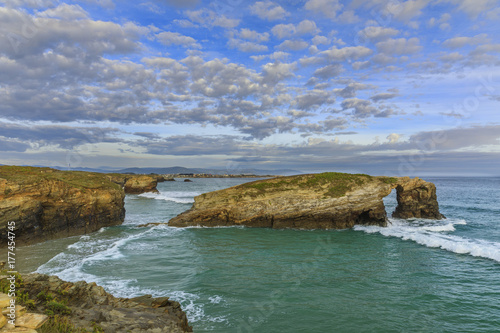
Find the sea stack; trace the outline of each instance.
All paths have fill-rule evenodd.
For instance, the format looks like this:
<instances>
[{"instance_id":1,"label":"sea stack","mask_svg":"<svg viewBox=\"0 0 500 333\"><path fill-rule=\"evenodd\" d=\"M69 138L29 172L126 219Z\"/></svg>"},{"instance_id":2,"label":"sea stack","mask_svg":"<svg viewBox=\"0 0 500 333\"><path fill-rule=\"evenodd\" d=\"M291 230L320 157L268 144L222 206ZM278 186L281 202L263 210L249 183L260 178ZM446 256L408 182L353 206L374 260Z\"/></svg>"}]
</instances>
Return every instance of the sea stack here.
<instances>
[{"instance_id":1,"label":"sea stack","mask_svg":"<svg viewBox=\"0 0 500 333\"><path fill-rule=\"evenodd\" d=\"M402 218L417 217L435 219L445 218L439 212L435 185L417 178L399 177L377 177L361 174L351 174L328 172L326 173L281 177L247 183L226 189L203 194L196 197L192 208L170 220L168 225L177 227L198 226L214 227L219 226L234 226L238 225L252 227L312 229L339 229L350 228L356 225L368 225L387 226L387 216L383 200L396 187L399 205L393 216Z\"/></svg>"}]
</instances>

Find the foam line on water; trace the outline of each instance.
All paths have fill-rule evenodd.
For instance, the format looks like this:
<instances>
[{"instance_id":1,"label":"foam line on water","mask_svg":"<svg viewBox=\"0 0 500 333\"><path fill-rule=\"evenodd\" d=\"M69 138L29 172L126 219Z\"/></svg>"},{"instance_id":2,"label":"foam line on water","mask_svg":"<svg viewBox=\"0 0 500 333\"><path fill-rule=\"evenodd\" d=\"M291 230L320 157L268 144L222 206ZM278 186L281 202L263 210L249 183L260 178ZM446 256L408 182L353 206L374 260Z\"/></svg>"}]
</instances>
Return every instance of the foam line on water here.
<instances>
[{"instance_id":1,"label":"foam line on water","mask_svg":"<svg viewBox=\"0 0 500 333\"><path fill-rule=\"evenodd\" d=\"M144 193L139 195L141 197L159 200L170 201L172 202L185 204L194 203L194 199L193 196L183 196L181 197L168 194L160 193ZM181 192L177 192L175 193L179 193Z\"/></svg>"},{"instance_id":2,"label":"foam line on water","mask_svg":"<svg viewBox=\"0 0 500 333\"><path fill-rule=\"evenodd\" d=\"M443 232L456 230L454 225L467 224L462 220L457 220L450 223L433 225L422 223L424 220L409 222L397 219L390 219L390 223L387 227L369 226L355 226L354 230L363 231L367 233L379 233L388 237L397 237L406 240L410 240L422 245L433 248L439 248L459 254L467 254L472 256L490 259L500 262L500 243L478 239L469 239Z\"/></svg>"}]
</instances>

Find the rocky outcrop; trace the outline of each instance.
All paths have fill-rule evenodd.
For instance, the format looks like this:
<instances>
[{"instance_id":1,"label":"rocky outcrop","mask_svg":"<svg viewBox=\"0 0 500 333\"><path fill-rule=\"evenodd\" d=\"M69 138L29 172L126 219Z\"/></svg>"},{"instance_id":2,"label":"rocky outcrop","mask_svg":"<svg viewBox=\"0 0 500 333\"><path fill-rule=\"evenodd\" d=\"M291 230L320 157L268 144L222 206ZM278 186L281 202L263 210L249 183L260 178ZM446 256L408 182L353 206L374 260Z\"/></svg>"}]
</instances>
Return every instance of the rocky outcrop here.
<instances>
[{"instance_id":1,"label":"rocky outcrop","mask_svg":"<svg viewBox=\"0 0 500 333\"><path fill-rule=\"evenodd\" d=\"M124 199L124 191L102 174L74 171L62 171L46 168L0 166L0 247L5 247L7 243L8 227L8 222L15 222L16 245L25 245L52 239L88 233L96 231L103 227L122 224L125 216Z\"/></svg>"},{"instance_id":2,"label":"rocky outcrop","mask_svg":"<svg viewBox=\"0 0 500 333\"><path fill-rule=\"evenodd\" d=\"M405 177L400 180L396 188L397 192L397 199L398 205L392 215L393 217L406 219L411 218L417 218L440 219L445 218L439 211L436 192L436 188L434 184L418 178L412 179Z\"/></svg>"},{"instance_id":3,"label":"rocky outcrop","mask_svg":"<svg viewBox=\"0 0 500 333\"><path fill-rule=\"evenodd\" d=\"M416 187L422 192L418 198L429 198L428 202L419 201L421 205L414 206L406 205L403 211L419 208L420 217L431 218L439 218L443 217L439 212L433 184L420 180L411 180L407 177L400 178L390 177L375 177L361 174L323 173L276 178L248 183L222 190L203 194L196 197L192 208L169 221L169 225L177 227L196 226L224 226L241 225L251 227L314 229L337 229L350 228L357 224L386 226L387 218L383 200L394 188L402 192L405 199ZM422 193L428 191L427 195Z\"/></svg>"},{"instance_id":4,"label":"rocky outcrop","mask_svg":"<svg viewBox=\"0 0 500 333\"><path fill-rule=\"evenodd\" d=\"M158 193L157 186L159 179L163 182L164 177L157 175L140 175L118 174L106 174L109 180L121 186L124 190L126 194L139 194L143 193L150 192Z\"/></svg>"},{"instance_id":5,"label":"rocky outcrop","mask_svg":"<svg viewBox=\"0 0 500 333\"><path fill-rule=\"evenodd\" d=\"M53 312L60 308L62 315L66 316L75 327L85 329L90 332L97 331L93 329L98 327L100 332L110 333L119 332L176 332L192 332L192 328L189 326L185 312L181 308L179 303L171 300L167 297L153 298L149 295L132 298L117 298L108 293L101 287L93 283L88 283L81 281L74 283L63 281L57 277L38 274L23 275L23 284L20 290L27 293L30 299L35 300L33 312L46 313L48 309ZM51 299L59 304L65 305L56 307L50 305Z\"/></svg>"}]
</instances>

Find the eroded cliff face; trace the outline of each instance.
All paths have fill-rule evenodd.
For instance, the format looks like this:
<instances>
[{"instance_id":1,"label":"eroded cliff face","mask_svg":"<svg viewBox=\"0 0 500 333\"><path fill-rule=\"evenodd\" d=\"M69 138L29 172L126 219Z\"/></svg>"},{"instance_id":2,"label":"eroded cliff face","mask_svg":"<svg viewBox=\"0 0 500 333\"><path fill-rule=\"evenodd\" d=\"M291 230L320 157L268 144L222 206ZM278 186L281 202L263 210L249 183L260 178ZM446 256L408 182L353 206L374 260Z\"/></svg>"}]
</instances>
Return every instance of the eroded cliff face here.
<instances>
[{"instance_id":1,"label":"eroded cliff face","mask_svg":"<svg viewBox=\"0 0 500 333\"><path fill-rule=\"evenodd\" d=\"M63 281L57 277L38 274L23 275L23 282L19 289L28 294L28 298L35 300L33 312L44 313L47 308L47 302L44 298L45 295L53 295L59 303L64 304L69 310L67 316L70 322L78 328L85 329L90 332L94 331L95 326L100 327L102 332L110 333L121 332L170 332L174 333L192 332L192 328L189 324L185 313L181 308L179 303L171 300L167 297L153 298L149 295L132 298L118 298L108 293L101 287L93 283L88 283L81 281L74 283Z\"/></svg>"},{"instance_id":2,"label":"eroded cliff face","mask_svg":"<svg viewBox=\"0 0 500 333\"><path fill-rule=\"evenodd\" d=\"M402 178L388 177L374 177L360 174L356 175L337 173L318 174L283 177L253 182L222 190L208 193L195 197L195 202L192 208L169 221L169 225L177 227L196 226L222 226L241 225L252 227L313 229L340 229L352 227L357 224L386 226L387 218L383 200L394 188L399 189L403 203L395 216L400 217L413 217L436 218L443 218L438 209L434 185L421 180L411 180L407 177ZM419 193L418 198L414 195L414 190Z\"/></svg>"},{"instance_id":3,"label":"eroded cliff face","mask_svg":"<svg viewBox=\"0 0 500 333\"><path fill-rule=\"evenodd\" d=\"M125 216L124 199L125 194L121 187L111 181L103 175L94 173L71 171L60 171L48 168L43 168L0 166L0 247L5 247L7 243L7 222L15 221L16 245L26 245L52 239L90 233L98 230L102 227L122 224Z\"/></svg>"},{"instance_id":4,"label":"eroded cliff face","mask_svg":"<svg viewBox=\"0 0 500 333\"><path fill-rule=\"evenodd\" d=\"M157 183L163 179L163 177L156 175L139 175L117 174L108 174L107 177L113 182L121 186L124 190L126 194L139 194L143 193L150 192L158 193L157 187Z\"/></svg>"},{"instance_id":5,"label":"eroded cliff face","mask_svg":"<svg viewBox=\"0 0 500 333\"><path fill-rule=\"evenodd\" d=\"M407 219L412 218L442 219L444 217L439 211L435 185L418 178L412 179L405 177L400 179L396 188L398 205L392 215L393 217Z\"/></svg>"}]
</instances>

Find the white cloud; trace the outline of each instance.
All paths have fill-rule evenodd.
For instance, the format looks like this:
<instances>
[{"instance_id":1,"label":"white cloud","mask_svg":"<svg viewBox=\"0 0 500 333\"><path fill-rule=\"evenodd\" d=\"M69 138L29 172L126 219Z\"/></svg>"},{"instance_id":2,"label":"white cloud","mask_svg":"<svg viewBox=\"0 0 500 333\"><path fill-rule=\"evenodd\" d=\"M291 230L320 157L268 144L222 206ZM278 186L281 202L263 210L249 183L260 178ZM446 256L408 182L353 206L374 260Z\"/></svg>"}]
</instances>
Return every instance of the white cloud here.
<instances>
[{"instance_id":1,"label":"white cloud","mask_svg":"<svg viewBox=\"0 0 500 333\"><path fill-rule=\"evenodd\" d=\"M181 45L187 47L197 48L201 48L201 45L197 43L195 39L191 37L183 35L179 33L175 32L161 32L156 35L157 39L163 44L167 46L174 44L175 45Z\"/></svg>"},{"instance_id":2,"label":"white cloud","mask_svg":"<svg viewBox=\"0 0 500 333\"><path fill-rule=\"evenodd\" d=\"M398 96L398 93L390 92L392 93L381 93L371 96L370 99L375 102L378 102L384 100L391 99Z\"/></svg>"},{"instance_id":3,"label":"white cloud","mask_svg":"<svg viewBox=\"0 0 500 333\"><path fill-rule=\"evenodd\" d=\"M268 63L262 67L262 72L264 76L262 81L265 83L276 83L285 79L295 76L294 72L296 68L296 63L282 63L277 61L273 63Z\"/></svg>"},{"instance_id":4,"label":"white cloud","mask_svg":"<svg viewBox=\"0 0 500 333\"><path fill-rule=\"evenodd\" d=\"M377 87L372 85L358 82L350 82L345 88L341 89L339 88L333 89L333 92L338 96L340 96L344 98L350 98L355 97L358 91L361 90L374 89Z\"/></svg>"},{"instance_id":5,"label":"white cloud","mask_svg":"<svg viewBox=\"0 0 500 333\"><path fill-rule=\"evenodd\" d=\"M189 19L194 22L210 28L215 26L225 28L234 28L239 25L240 21L239 19L232 19L228 18L224 15L215 12L211 10L202 9L195 11L187 11L185 12Z\"/></svg>"},{"instance_id":6,"label":"white cloud","mask_svg":"<svg viewBox=\"0 0 500 333\"><path fill-rule=\"evenodd\" d=\"M260 17L261 19L265 19L269 21L281 20L291 15L287 11L280 6L270 1L260 1L249 7L251 12L256 15Z\"/></svg>"},{"instance_id":7,"label":"white cloud","mask_svg":"<svg viewBox=\"0 0 500 333\"><path fill-rule=\"evenodd\" d=\"M360 37L361 41L363 41L367 39L371 41L376 42L395 36L399 34L399 31L393 28L388 28L376 26L369 26L358 32L358 36Z\"/></svg>"},{"instance_id":8,"label":"white cloud","mask_svg":"<svg viewBox=\"0 0 500 333\"><path fill-rule=\"evenodd\" d=\"M227 43L228 47L232 49L238 49L239 51L246 52L264 52L268 50L267 46L248 41L232 38Z\"/></svg>"},{"instance_id":9,"label":"white cloud","mask_svg":"<svg viewBox=\"0 0 500 333\"><path fill-rule=\"evenodd\" d=\"M299 51L304 49L308 47L309 45L308 43L302 40L286 40L276 47L281 50Z\"/></svg>"},{"instance_id":10,"label":"white cloud","mask_svg":"<svg viewBox=\"0 0 500 333\"><path fill-rule=\"evenodd\" d=\"M39 8L50 7L54 6L59 2L55 0L0 0L0 3L5 5L6 7L13 8L27 7L32 8Z\"/></svg>"},{"instance_id":11,"label":"white cloud","mask_svg":"<svg viewBox=\"0 0 500 333\"><path fill-rule=\"evenodd\" d=\"M443 42L443 46L447 47L448 48L454 49L463 47L467 45L473 45L489 43L490 39L487 34L483 33L479 34L472 37L463 37L465 36L450 38L452 39L448 39Z\"/></svg>"},{"instance_id":12,"label":"white cloud","mask_svg":"<svg viewBox=\"0 0 500 333\"><path fill-rule=\"evenodd\" d=\"M408 39L403 38L395 39L389 39L385 41L379 42L376 45L378 51L387 54L401 55L406 54L413 54L419 52L422 48L419 43L419 39L415 37Z\"/></svg>"},{"instance_id":13,"label":"white cloud","mask_svg":"<svg viewBox=\"0 0 500 333\"><path fill-rule=\"evenodd\" d=\"M338 0L308 0L305 5L304 8L311 11L315 12L316 14L320 14L332 19L336 18L338 12L344 7L340 4Z\"/></svg>"},{"instance_id":14,"label":"white cloud","mask_svg":"<svg viewBox=\"0 0 500 333\"><path fill-rule=\"evenodd\" d=\"M80 0L80 2L90 3L92 4L96 4L104 8L111 9L115 8L115 4L114 4L113 0ZM35 0L38 1L40 0Z\"/></svg>"},{"instance_id":15,"label":"white cloud","mask_svg":"<svg viewBox=\"0 0 500 333\"><path fill-rule=\"evenodd\" d=\"M394 144L398 142L401 138L403 135L395 133L392 133L388 135L386 139L389 141L389 144Z\"/></svg>"},{"instance_id":16,"label":"white cloud","mask_svg":"<svg viewBox=\"0 0 500 333\"><path fill-rule=\"evenodd\" d=\"M310 34L315 34L319 32L315 22L310 20L303 20L297 25L296 29L296 33L297 35Z\"/></svg>"},{"instance_id":17,"label":"white cloud","mask_svg":"<svg viewBox=\"0 0 500 333\"><path fill-rule=\"evenodd\" d=\"M442 55L439 59L445 62L454 62L459 61L464 59L464 56L461 54L457 52L453 52L455 53L450 53Z\"/></svg>"},{"instance_id":18,"label":"white cloud","mask_svg":"<svg viewBox=\"0 0 500 333\"><path fill-rule=\"evenodd\" d=\"M470 16L470 17L475 18L482 13L484 13L492 9L499 4L497 0L448 0L446 1L457 5L459 10L461 10Z\"/></svg>"},{"instance_id":19,"label":"white cloud","mask_svg":"<svg viewBox=\"0 0 500 333\"><path fill-rule=\"evenodd\" d=\"M500 53L500 44L484 44L486 45L480 45L473 51L470 53L474 55L480 54L491 53Z\"/></svg>"},{"instance_id":20,"label":"white cloud","mask_svg":"<svg viewBox=\"0 0 500 333\"><path fill-rule=\"evenodd\" d=\"M353 10L347 10L343 12L338 16L338 20L343 23L350 24L352 24L360 21L361 19L357 16Z\"/></svg>"},{"instance_id":21,"label":"white cloud","mask_svg":"<svg viewBox=\"0 0 500 333\"><path fill-rule=\"evenodd\" d=\"M88 13L79 6L77 5L69 5L64 3L54 8L48 9L38 14L38 16L42 17L46 17L59 18L65 20L76 20L86 18L88 18Z\"/></svg>"},{"instance_id":22,"label":"white cloud","mask_svg":"<svg viewBox=\"0 0 500 333\"><path fill-rule=\"evenodd\" d=\"M426 7L430 2L430 0L410 0L403 2L389 2L386 7L386 10L396 18L402 21L408 22L410 20L414 17L422 14L422 9Z\"/></svg>"},{"instance_id":23,"label":"white cloud","mask_svg":"<svg viewBox=\"0 0 500 333\"><path fill-rule=\"evenodd\" d=\"M273 27L271 31L275 36L281 39L304 35L305 34L315 34L319 32L315 22L310 20L302 20L298 25L290 24L279 24Z\"/></svg>"},{"instance_id":24,"label":"white cloud","mask_svg":"<svg viewBox=\"0 0 500 333\"><path fill-rule=\"evenodd\" d=\"M339 64L333 64L317 69L313 74L313 76L321 78L326 80L337 76L344 71L343 66Z\"/></svg>"},{"instance_id":25,"label":"white cloud","mask_svg":"<svg viewBox=\"0 0 500 333\"><path fill-rule=\"evenodd\" d=\"M370 55L374 52L372 50L364 46L346 47L338 49L338 48L334 46L328 50L321 52L321 55L324 55L328 60L333 61L356 60Z\"/></svg>"},{"instance_id":26,"label":"white cloud","mask_svg":"<svg viewBox=\"0 0 500 333\"><path fill-rule=\"evenodd\" d=\"M253 41L260 42L268 41L269 39L269 33L265 32L263 33L259 33L256 31L249 29L245 28L240 30L238 34L237 34L239 38Z\"/></svg>"},{"instance_id":27,"label":"white cloud","mask_svg":"<svg viewBox=\"0 0 500 333\"><path fill-rule=\"evenodd\" d=\"M324 36L316 35L312 40L313 44L316 45L324 44L325 45L329 44L330 42L328 38Z\"/></svg>"}]
</instances>

